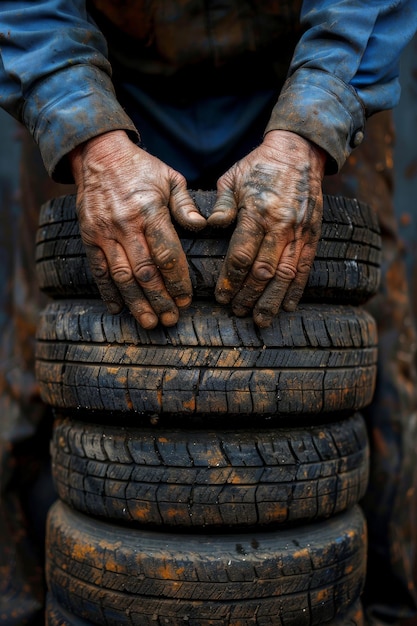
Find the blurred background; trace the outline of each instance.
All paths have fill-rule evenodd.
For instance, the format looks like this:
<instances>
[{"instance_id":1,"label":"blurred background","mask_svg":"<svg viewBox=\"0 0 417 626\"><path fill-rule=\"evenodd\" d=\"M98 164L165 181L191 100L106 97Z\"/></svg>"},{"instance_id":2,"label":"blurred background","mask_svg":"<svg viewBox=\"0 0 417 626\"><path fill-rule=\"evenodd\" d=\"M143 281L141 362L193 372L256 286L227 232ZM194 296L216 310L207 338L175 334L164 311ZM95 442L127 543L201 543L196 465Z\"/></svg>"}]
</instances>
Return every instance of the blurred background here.
<instances>
[{"instance_id":1,"label":"blurred background","mask_svg":"<svg viewBox=\"0 0 417 626\"><path fill-rule=\"evenodd\" d=\"M417 37L416 35L403 54L401 65L401 77L402 91L400 103L394 112L396 131L396 145L394 155L395 187L394 197L400 235L404 245L404 252L407 265L414 314L417 318Z\"/></svg>"}]
</instances>

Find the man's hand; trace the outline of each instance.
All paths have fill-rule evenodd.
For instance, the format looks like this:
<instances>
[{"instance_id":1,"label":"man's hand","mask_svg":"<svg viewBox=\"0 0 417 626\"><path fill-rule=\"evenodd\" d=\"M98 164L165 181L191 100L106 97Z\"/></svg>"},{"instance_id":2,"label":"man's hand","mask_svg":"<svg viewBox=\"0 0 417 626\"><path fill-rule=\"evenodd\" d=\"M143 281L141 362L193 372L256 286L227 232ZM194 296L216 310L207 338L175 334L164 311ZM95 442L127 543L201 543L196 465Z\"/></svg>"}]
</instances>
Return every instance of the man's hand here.
<instances>
[{"instance_id":1,"label":"man's hand","mask_svg":"<svg viewBox=\"0 0 417 626\"><path fill-rule=\"evenodd\" d=\"M69 157L77 189L77 210L81 235L93 275L110 312L117 313L126 305L143 328L153 329L159 321L166 326L172 326L178 321L179 309L187 307L191 303L192 289L186 257L171 221L170 214L183 226L192 230L199 230L205 226L206 220L201 216L188 193L183 176L132 143L124 131L113 131L90 140L73 150Z\"/></svg>"},{"instance_id":2,"label":"man's hand","mask_svg":"<svg viewBox=\"0 0 417 626\"><path fill-rule=\"evenodd\" d=\"M291 132L275 130L267 133L262 144L235 165L219 179L217 201L207 223L212 226L227 226L237 216L237 224L216 287L216 297L219 302L225 304L231 303L233 311L238 316L248 315L252 310L255 323L260 327L268 327L281 306L286 310L294 310L302 295L314 258L321 230L322 214L322 185L326 156L325 152L310 142Z\"/></svg>"}]
</instances>

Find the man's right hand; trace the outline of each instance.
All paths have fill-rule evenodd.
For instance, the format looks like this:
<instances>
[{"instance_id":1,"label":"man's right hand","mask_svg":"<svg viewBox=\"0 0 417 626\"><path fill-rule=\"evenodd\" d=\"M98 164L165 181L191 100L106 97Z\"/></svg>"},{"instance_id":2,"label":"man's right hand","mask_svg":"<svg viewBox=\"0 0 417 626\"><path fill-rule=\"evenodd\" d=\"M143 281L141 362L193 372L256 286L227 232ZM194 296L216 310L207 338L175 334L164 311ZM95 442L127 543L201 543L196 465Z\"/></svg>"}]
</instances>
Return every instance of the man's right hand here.
<instances>
[{"instance_id":1,"label":"man's right hand","mask_svg":"<svg viewBox=\"0 0 417 626\"><path fill-rule=\"evenodd\" d=\"M125 304L142 327L149 329L154 328L159 321L166 326L172 326L178 321L179 309L188 307L191 303L192 289L186 257L171 220L171 214L183 227L196 231L204 227L207 221L198 211L187 190L186 181L183 176L133 143L124 131L112 131L89 140L72 151L69 156L77 190L77 210L81 235L94 279L110 312L119 313Z\"/></svg>"}]
</instances>

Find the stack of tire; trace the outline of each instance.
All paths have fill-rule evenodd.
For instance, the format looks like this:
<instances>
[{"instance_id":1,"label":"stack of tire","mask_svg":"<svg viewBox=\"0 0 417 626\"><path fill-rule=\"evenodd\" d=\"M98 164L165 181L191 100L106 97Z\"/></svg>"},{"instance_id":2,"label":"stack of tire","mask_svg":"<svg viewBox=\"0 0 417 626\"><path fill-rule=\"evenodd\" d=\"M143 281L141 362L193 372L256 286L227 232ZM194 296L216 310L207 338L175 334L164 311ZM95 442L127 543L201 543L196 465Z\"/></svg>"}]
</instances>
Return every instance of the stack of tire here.
<instances>
[{"instance_id":1,"label":"stack of tire","mask_svg":"<svg viewBox=\"0 0 417 626\"><path fill-rule=\"evenodd\" d=\"M361 410L372 401L376 376L377 340L375 322L362 306L378 289L381 239L376 219L369 207L353 200L325 195L322 233L314 265L301 304L295 312L280 312L269 329L257 329L250 318L239 318L213 300L214 287L231 232L208 229L197 235L177 229L189 262L195 300L175 327L143 330L127 310L111 316L101 301L87 264L77 225L74 196L64 196L42 206L37 242L37 267L40 286L52 298L41 314L37 336L37 376L43 400L53 408L52 469L58 496L48 515L46 561L48 593L47 622L48 626L185 626L265 626L364 625L360 600L365 578L367 545L366 523L360 504L368 483L369 444ZM202 213L209 216L214 200L214 192L192 192Z\"/></svg>"}]
</instances>

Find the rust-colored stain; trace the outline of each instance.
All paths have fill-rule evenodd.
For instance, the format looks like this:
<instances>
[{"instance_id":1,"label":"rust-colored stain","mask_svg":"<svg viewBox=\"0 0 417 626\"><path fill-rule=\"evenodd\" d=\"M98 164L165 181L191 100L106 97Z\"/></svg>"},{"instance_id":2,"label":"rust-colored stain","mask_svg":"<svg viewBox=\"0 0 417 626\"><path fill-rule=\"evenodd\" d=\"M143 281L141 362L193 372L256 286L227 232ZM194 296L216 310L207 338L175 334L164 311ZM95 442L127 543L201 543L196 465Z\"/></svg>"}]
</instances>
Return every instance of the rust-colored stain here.
<instances>
[{"instance_id":1,"label":"rust-colored stain","mask_svg":"<svg viewBox=\"0 0 417 626\"><path fill-rule=\"evenodd\" d=\"M129 503L129 512L132 518L133 519L139 522L146 522L149 517L149 507L143 503L137 504L139 503Z\"/></svg>"},{"instance_id":2,"label":"rust-colored stain","mask_svg":"<svg viewBox=\"0 0 417 626\"><path fill-rule=\"evenodd\" d=\"M293 556L295 560L296 559L302 559L303 561L307 561L309 558L310 550L309 552L308 548L302 548L302 549L295 551Z\"/></svg>"},{"instance_id":3,"label":"rust-colored stain","mask_svg":"<svg viewBox=\"0 0 417 626\"><path fill-rule=\"evenodd\" d=\"M329 595L329 591L325 589L323 590L321 590L316 594L317 602L326 602L328 599Z\"/></svg>"},{"instance_id":4,"label":"rust-colored stain","mask_svg":"<svg viewBox=\"0 0 417 626\"><path fill-rule=\"evenodd\" d=\"M191 398L187 401L185 401L182 403L183 407L186 411L194 412L196 408L196 402L195 398Z\"/></svg>"},{"instance_id":5,"label":"rust-colored stain","mask_svg":"<svg viewBox=\"0 0 417 626\"><path fill-rule=\"evenodd\" d=\"M165 562L160 567L156 569L156 577L164 580L168 580L176 582L180 581L185 569L184 567L176 568L169 564Z\"/></svg>"},{"instance_id":6,"label":"rust-colored stain","mask_svg":"<svg viewBox=\"0 0 417 626\"><path fill-rule=\"evenodd\" d=\"M167 370L164 377L165 382L169 382L175 379L177 374L177 373L174 369L173 371Z\"/></svg>"},{"instance_id":7,"label":"rust-colored stain","mask_svg":"<svg viewBox=\"0 0 417 626\"><path fill-rule=\"evenodd\" d=\"M411 214L409 213L402 213L399 217L400 224L403 226L408 226L412 224L413 218Z\"/></svg>"},{"instance_id":8,"label":"rust-colored stain","mask_svg":"<svg viewBox=\"0 0 417 626\"><path fill-rule=\"evenodd\" d=\"M232 471L229 475L227 482L231 484L245 484L246 481L244 477L242 477L237 474L233 472Z\"/></svg>"},{"instance_id":9,"label":"rust-colored stain","mask_svg":"<svg viewBox=\"0 0 417 626\"><path fill-rule=\"evenodd\" d=\"M95 546L83 544L82 542L74 541L71 545L71 553L73 557L76 561L83 562L86 560L86 557L90 556L94 561L97 557L97 550Z\"/></svg>"}]
</instances>

